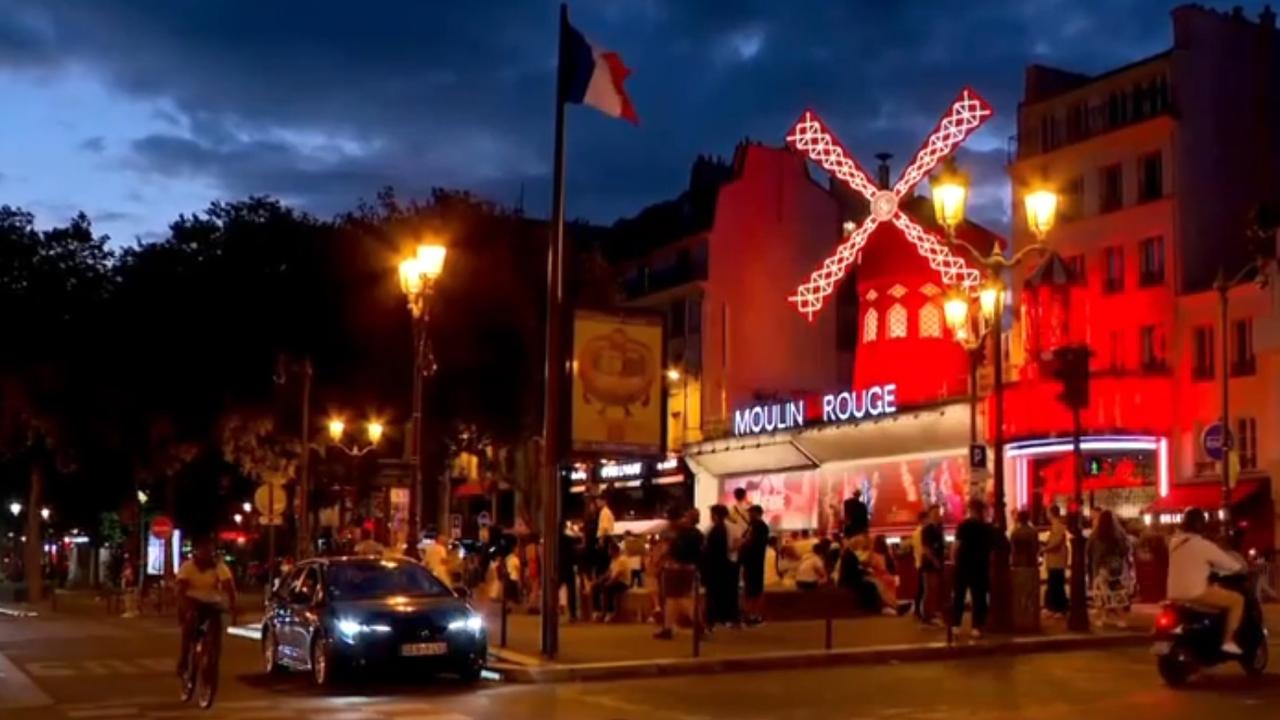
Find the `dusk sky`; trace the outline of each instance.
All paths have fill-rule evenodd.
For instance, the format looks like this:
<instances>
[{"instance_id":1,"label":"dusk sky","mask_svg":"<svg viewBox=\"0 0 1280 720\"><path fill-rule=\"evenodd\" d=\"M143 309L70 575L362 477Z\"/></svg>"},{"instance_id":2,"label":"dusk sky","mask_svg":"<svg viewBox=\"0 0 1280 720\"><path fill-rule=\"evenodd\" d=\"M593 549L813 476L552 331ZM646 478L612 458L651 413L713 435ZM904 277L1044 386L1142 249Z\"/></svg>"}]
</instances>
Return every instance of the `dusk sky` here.
<instances>
[{"instance_id":1,"label":"dusk sky","mask_svg":"<svg viewBox=\"0 0 1280 720\"><path fill-rule=\"evenodd\" d=\"M0 201L35 211L40 225L60 222L81 208L120 244L156 238L178 213L202 210L210 201L270 193L327 218L390 184L403 196L423 195L431 186L461 187L512 205L524 190L527 212L544 215L549 196L557 3L534 0L483 2L305 0L5 0L0 27ZM1008 200L1003 168L1025 66L1034 61L1093 73L1169 47L1171 2L1156 0L985 0L970 2L796 0L712 3L689 0L582 0L570 5L571 19L594 43L618 51L634 72L627 85L641 118L638 128L578 106L569 108L569 215L606 223L681 191L697 153L728 155L744 135L776 145L805 106L816 108L866 166L878 151L894 152L896 172L962 85L970 84L994 104L997 117L969 141L960 159L975 179L971 215L1000 229L1007 227ZM1261 4L1245 3L1252 17Z\"/></svg>"}]
</instances>

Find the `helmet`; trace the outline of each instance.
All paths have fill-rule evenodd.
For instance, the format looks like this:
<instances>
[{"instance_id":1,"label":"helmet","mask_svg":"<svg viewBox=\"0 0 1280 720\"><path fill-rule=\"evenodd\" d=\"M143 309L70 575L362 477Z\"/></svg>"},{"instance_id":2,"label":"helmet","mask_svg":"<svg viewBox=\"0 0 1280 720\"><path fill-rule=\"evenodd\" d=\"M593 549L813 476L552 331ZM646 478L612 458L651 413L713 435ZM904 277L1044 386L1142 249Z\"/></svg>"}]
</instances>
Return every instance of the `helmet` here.
<instances>
[{"instance_id":1,"label":"helmet","mask_svg":"<svg viewBox=\"0 0 1280 720\"><path fill-rule=\"evenodd\" d=\"M1207 525L1207 521L1205 513L1198 508L1189 508L1184 512L1181 524L1182 531L1193 533L1202 533L1205 529Z\"/></svg>"}]
</instances>

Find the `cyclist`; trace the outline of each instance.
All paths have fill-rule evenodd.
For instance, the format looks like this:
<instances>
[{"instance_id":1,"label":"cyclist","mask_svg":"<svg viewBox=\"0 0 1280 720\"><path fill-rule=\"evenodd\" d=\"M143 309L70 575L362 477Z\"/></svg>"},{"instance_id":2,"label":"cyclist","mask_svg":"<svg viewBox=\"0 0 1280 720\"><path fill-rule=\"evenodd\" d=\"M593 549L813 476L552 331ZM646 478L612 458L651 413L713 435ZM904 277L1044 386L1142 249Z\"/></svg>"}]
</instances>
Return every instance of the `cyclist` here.
<instances>
[{"instance_id":1,"label":"cyclist","mask_svg":"<svg viewBox=\"0 0 1280 720\"><path fill-rule=\"evenodd\" d=\"M229 610L234 625L236 614L236 591L232 575L228 567L215 555L212 540L205 538L197 541L192 554L182 565L176 576L176 590L178 597L178 615L182 631L178 672L180 677L185 677L190 653L197 629L204 623L208 624L207 636L211 641L210 649L215 659L219 654L222 631L222 613L224 609ZM224 595L227 602L223 604Z\"/></svg>"}]
</instances>

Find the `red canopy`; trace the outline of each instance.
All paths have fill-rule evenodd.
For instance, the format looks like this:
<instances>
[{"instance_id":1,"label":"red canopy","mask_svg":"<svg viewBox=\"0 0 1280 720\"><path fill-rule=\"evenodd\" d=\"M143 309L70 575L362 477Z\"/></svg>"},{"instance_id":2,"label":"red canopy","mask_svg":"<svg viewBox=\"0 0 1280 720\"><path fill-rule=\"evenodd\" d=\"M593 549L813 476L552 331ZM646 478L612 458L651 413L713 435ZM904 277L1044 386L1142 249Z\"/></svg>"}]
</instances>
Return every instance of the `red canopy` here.
<instances>
[{"instance_id":1,"label":"red canopy","mask_svg":"<svg viewBox=\"0 0 1280 720\"><path fill-rule=\"evenodd\" d=\"M1194 484L1173 485L1168 495L1155 501L1148 509L1153 512L1170 511L1179 511L1194 507L1204 509L1219 508L1222 502L1222 482L1199 482ZM1239 480L1231 495L1231 504L1237 505L1265 490L1268 485L1266 477Z\"/></svg>"}]
</instances>

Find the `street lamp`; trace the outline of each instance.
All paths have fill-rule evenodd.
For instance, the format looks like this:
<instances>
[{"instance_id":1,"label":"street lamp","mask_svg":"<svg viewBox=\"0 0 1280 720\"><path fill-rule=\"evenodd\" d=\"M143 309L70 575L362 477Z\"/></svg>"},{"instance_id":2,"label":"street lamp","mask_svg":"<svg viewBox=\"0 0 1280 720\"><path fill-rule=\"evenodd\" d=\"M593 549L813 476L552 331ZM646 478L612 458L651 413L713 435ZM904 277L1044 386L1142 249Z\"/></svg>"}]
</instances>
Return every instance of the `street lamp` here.
<instances>
[{"instance_id":1,"label":"street lamp","mask_svg":"<svg viewBox=\"0 0 1280 720\"><path fill-rule=\"evenodd\" d=\"M1224 267L1220 267L1213 286L1218 295L1222 338L1221 422L1223 430L1222 489L1222 504L1219 512L1224 533L1229 532L1232 488L1231 461L1236 450L1232 435L1229 408L1229 380L1231 373L1230 354L1229 291L1251 279L1262 289L1269 284L1271 267L1275 261L1276 247L1275 228L1267 226L1260 217L1255 217L1249 232L1249 242L1255 257L1228 281Z\"/></svg>"},{"instance_id":2,"label":"street lamp","mask_svg":"<svg viewBox=\"0 0 1280 720\"><path fill-rule=\"evenodd\" d=\"M237 526L241 525L243 521L244 517L241 513L238 512L233 514L233 519Z\"/></svg>"},{"instance_id":3,"label":"street lamp","mask_svg":"<svg viewBox=\"0 0 1280 720\"><path fill-rule=\"evenodd\" d=\"M249 502L245 502L240 506L245 514L248 514L252 512L252 504Z\"/></svg>"},{"instance_id":4,"label":"street lamp","mask_svg":"<svg viewBox=\"0 0 1280 720\"><path fill-rule=\"evenodd\" d=\"M10 503L8 507L10 512L15 518L18 517L21 512L23 507L20 503L15 501Z\"/></svg>"},{"instance_id":5,"label":"street lamp","mask_svg":"<svg viewBox=\"0 0 1280 720\"><path fill-rule=\"evenodd\" d=\"M43 507L40 511L41 518L46 522L48 522L50 518L51 514L51 509L47 507Z\"/></svg>"},{"instance_id":6,"label":"street lamp","mask_svg":"<svg viewBox=\"0 0 1280 720\"><path fill-rule=\"evenodd\" d=\"M409 445L413 471L410 489L409 546L411 554L415 553L420 535L423 473L422 468L422 402L424 378L435 370L427 333L430 301L434 293L435 283L442 273L448 249L439 243L424 243L417 247L415 254L402 260L399 265L399 278L413 322L413 354L414 366L412 388L412 434Z\"/></svg>"}]
</instances>

